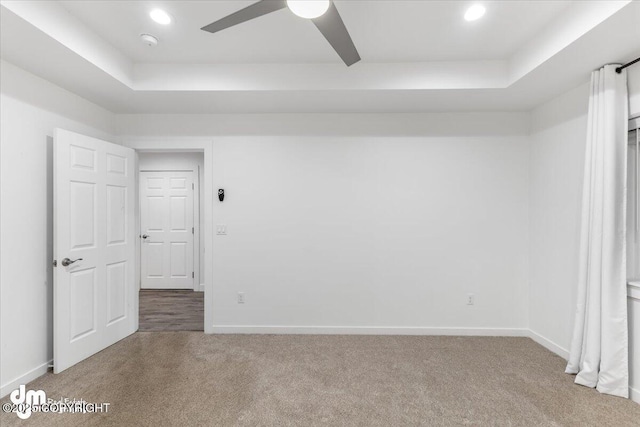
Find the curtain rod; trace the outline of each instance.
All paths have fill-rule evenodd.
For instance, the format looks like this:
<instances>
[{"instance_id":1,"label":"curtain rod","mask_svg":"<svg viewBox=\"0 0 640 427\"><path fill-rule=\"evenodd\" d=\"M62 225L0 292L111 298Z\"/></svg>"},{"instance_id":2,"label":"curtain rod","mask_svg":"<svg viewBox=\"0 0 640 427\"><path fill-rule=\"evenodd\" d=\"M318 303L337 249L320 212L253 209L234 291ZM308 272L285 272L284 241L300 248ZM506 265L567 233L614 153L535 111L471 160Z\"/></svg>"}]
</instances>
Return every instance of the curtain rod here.
<instances>
[{"instance_id":1,"label":"curtain rod","mask_svg":"<svg viewBox=\"0 0 640 427\"><path fill-rule=\"evenodd\" d=\"M640 61L640 57L634 60L615 69L616 73L620 74L622 71L624 69Z\"/></svg>"}]
</instances>

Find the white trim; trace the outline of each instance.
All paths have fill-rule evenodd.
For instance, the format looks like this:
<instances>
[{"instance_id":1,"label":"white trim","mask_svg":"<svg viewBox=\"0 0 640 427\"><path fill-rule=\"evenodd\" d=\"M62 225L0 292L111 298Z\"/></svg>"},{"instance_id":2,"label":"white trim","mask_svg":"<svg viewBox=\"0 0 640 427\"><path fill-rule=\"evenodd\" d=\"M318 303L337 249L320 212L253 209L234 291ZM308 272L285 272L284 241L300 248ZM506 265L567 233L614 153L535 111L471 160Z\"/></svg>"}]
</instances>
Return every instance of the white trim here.
<instances>
[{"instance_id":1,"label":"white trim","mask_svg":"<svg viewBox=\"0 0 640 427\"><path fill-rule=\"evenodd\" d=\"M468 328L424 327L386 327L382 326L376 327L348 326L295 326L273 325L215 325L212 333L223 334L285 334L350 335L420 335L443 336L497 336L528 337L528 330L523 328Z\"/></svg>"},{"instance_id":2,"label":"white trim","mask_svg":"<svg viewBox=\"0 0 640 427\"><path fill-rule=\"evenodd\" d=\"M529 330L529 336L532 340L556 354L563 358L563 359L568 360L569 358L569 351L561 346L550 340L537 333L532 330Z\"/></svg>"},{"instance_id":3,"label":"white trim","mask_svg":"<svg viewBox=\"0 0 640 427\"><path fill-rule=\"evenodd\" d=\"M16 378L1 386L0 391L0 398L4 398L6 396L12 391L16 389L23 384L25 385L43 375L49 370L49 366L53 363L53 360L49 360L49 361L42 364L22 375Z\"/></svg>"},{"instance_id":4,"label":"white trim","mask_svg":"<svg viewBox=\"0 0 640 427\"><path fill-rule=\"evenodd\" d=\"M138 331L139 327L139 291L141 288L141 261L140 257L141 251L141 239L135 236L139 236L140 226L140 204L139 200L140 196L139 186L140 188L139 175L139 156L137 151L135 151L135 191L135 199L138 203L134 203L135 227L135 233L134 237L135 243L135 277L138 282L136 285L137 289L134 295L133 303L134 305L134 312L136 315L134 321L134 332Z\"/></svg>"},{"instance_id":5,"label":"white trim","mask_svg":"<svg viewBox=\"0 0 640 427\"><path fill-rule=\"evenodd\" d=\"M547 349L563 358L563 359L568 360L569 356L569 351L563 348L557 344L545 338L533 331L529 329L529 334L530 338ZM640 404L640 390L629 386L629 399L635 402Z\"/></svg>"},{"instance_id":6,"label":"white trim","mask_svg":"<svg viewBox=\"0 0 640 427\"><path fill-rule=\"evenodd\" d=\"M192 172L196 175L194 176L193 183L194 219L194 229L193 233L194 251L193 270L194 274L193 291L200 291L201 273L201 267L200 263L203 253L203 246L200 241L201 231L201 207L202 205L200 188L201 176L200 165L196 165L196 169ZM204 154L202 159L204 163Z\"/></svg>"},{"instance_id":7,"label":"white trim","mask_svg":"<svg viewBox=\"0 0 640 427\"><path fill-rule=\"evenodd\" d=\"M205 284L200 282L199 287L196 291L200 292L204 292L205 288Z\"/></svg>"}]
</instances>

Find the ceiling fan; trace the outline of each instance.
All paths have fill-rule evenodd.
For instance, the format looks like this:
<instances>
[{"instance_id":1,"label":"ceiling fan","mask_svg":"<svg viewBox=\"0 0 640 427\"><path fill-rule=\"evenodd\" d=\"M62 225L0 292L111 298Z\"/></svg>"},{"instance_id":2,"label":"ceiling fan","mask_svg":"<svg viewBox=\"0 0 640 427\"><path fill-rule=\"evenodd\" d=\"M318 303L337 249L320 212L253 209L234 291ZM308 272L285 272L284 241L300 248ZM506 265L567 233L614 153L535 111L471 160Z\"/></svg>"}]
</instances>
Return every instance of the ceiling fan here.
<instances>
[{"instance_id":1,"label":"ceiling fan","mask_svg":"<svg viewBox=\"0 0 640 427\"><path fill-rule=\"evenodd\" d=\"M332 0L261 0L253 4L206 26L200 29L209 32L214 33L233 26L287 7L296 15L311 20L348 67L361 59L339 13Z\"/></svg>"}]
</instances>

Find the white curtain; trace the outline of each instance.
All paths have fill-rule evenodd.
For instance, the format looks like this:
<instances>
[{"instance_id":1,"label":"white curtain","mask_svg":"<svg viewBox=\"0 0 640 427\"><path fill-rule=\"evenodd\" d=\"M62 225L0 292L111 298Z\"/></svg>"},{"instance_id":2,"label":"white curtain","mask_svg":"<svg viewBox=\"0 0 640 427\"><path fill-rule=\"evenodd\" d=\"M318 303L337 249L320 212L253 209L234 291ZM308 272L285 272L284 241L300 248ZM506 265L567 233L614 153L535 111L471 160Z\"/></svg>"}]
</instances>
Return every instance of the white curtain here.
<instances>
[{"instance_id":1,"label":"white curtain","mask_svg":"<svg viewBox=\"0 0 640 427\"><path fill-rule=\"evenodd\" d=\"M592 73L584 173L578 294L575 323L569 361L566 369L567 373L576 374L575 383L595 388L600 392L628 398L628 340L626 286L626 189L628 104L626 70L619 74L615 72L616 65L608 65Z\"/></svg>"}]
</instances>

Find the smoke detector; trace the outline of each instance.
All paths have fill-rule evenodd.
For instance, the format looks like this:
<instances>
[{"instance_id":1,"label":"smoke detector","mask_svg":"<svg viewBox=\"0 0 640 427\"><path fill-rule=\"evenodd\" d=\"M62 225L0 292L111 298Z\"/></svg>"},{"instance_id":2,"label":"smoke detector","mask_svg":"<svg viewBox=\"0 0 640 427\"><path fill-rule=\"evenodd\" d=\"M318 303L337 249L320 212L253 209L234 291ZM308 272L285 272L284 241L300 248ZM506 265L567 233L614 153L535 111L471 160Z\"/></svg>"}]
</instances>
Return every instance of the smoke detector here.
<instances>
[{"instance_id":1,"label":"smoke detector","mask_svg":"<svg viewBox=\"0 0 640 427\"><path fill-rule=\"evenodd\" d=\"M140 37L141 41L146 45L152 47L156 46L158 43L158 39L155 37L149 34L141 34Z\"/></svg>"}]
</instances>

